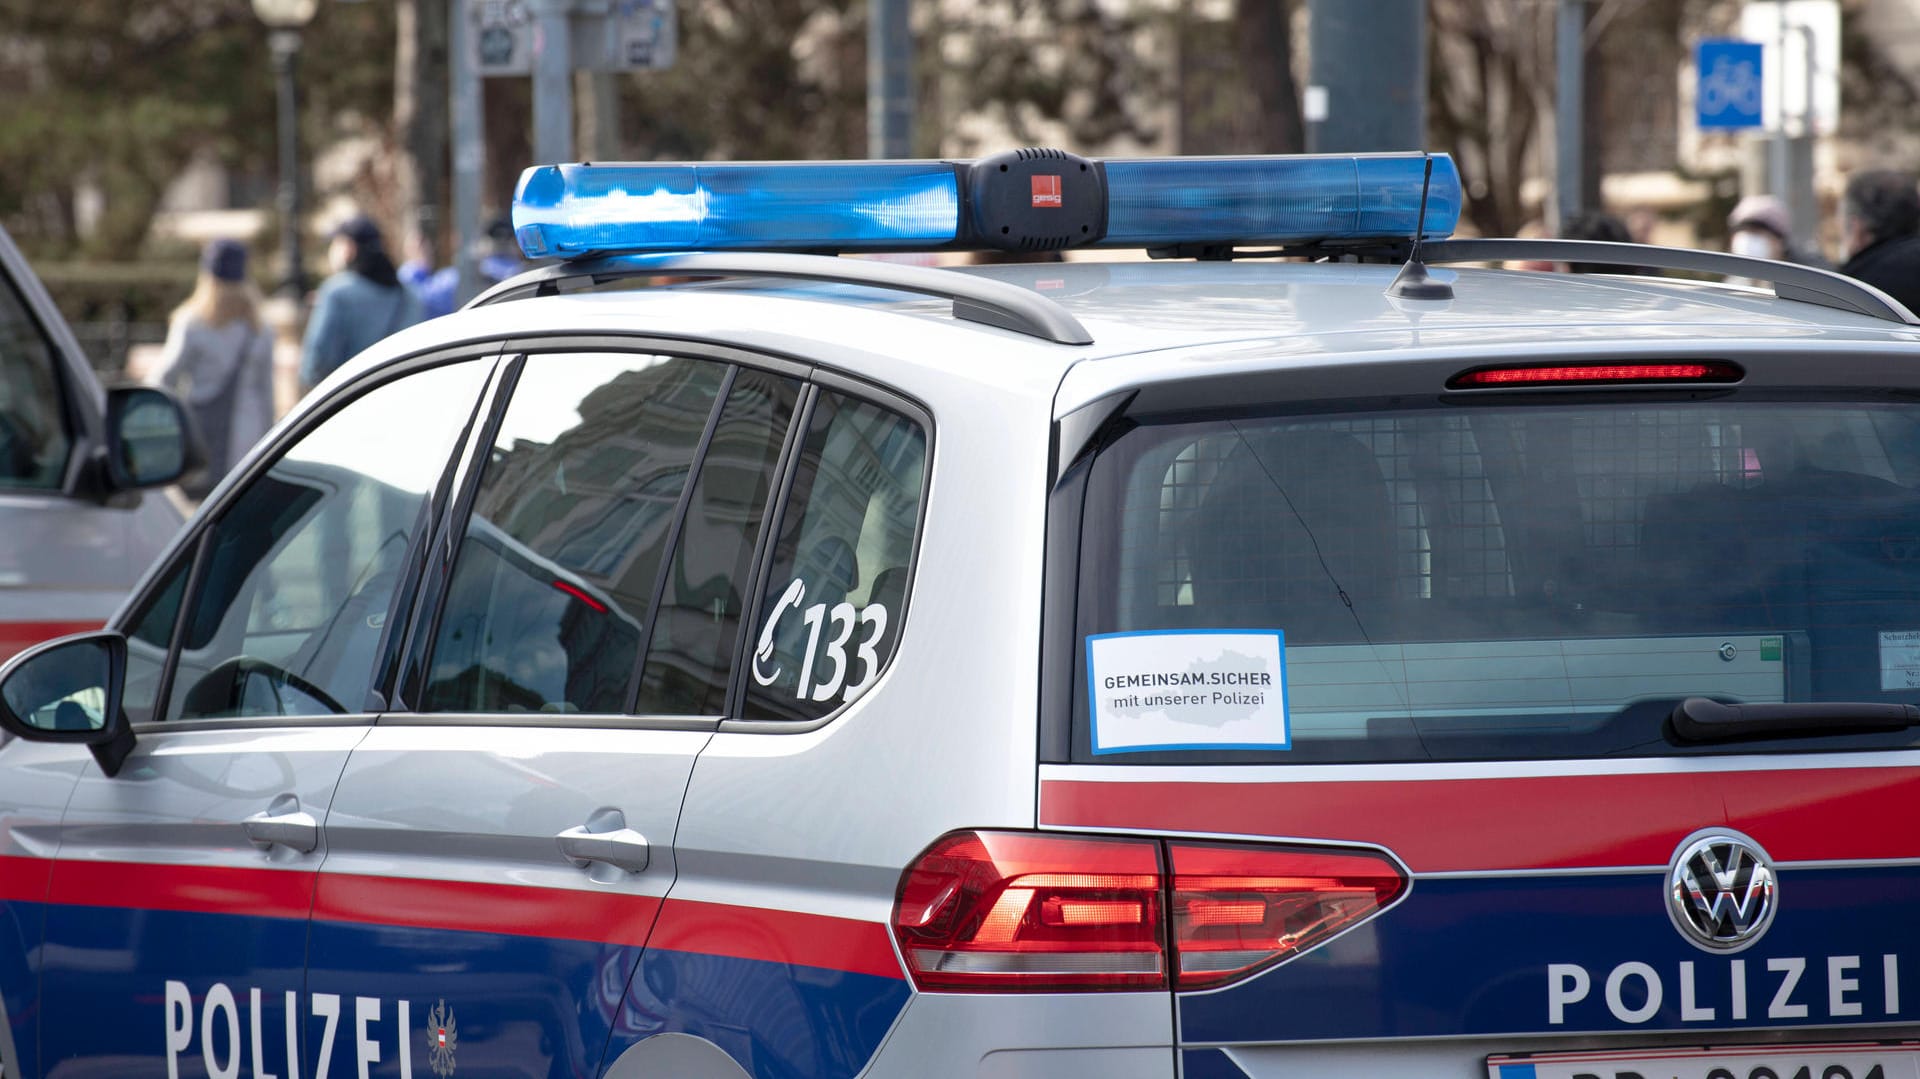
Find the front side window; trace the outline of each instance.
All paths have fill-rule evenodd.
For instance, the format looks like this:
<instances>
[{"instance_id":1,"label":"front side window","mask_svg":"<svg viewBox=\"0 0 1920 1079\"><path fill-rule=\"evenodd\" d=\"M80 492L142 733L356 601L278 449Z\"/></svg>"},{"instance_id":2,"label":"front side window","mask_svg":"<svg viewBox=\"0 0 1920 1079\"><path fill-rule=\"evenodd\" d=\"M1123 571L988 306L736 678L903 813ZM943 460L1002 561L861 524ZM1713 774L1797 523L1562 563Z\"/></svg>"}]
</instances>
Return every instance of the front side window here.
<instances>
[{"instance_id":1,"label":"front side window","mask_svg":"<svg viewBox=\"0 0 1920 1079\"><path fill-rule=\"evenodd\" d=\"M0 488L58 488L61 484L70 448L56 368L56 358L43 332L11 285L0 281Z\"/></svg>"},{"instance_id":2,"label":"front side window","mask_svg":"<svg viewBox=\"0 0 1920 1079\"><path fill-rule=\"evenodd\" d=\"M1075 753L1123 763L1145 752L1254 751L1268 761L1479 759L1728 752L1726 743L1686 749L1668 741L1662 725L1680 699L1920 703L1920 407L1777 400L1671 403L1626 398L1600 403L1298 416L1248 415L1138 425L1095 460L1082 525L1074 697ZM1793 741L1792 748L1908 743L1905 733Z\"/></svg>"},{"instance_id":3,"label":"front side window","mask_svg":"<svg viewBox=\"0 0 1920 1079\"><path fill-rule=\"evenodd\" d=\"M919 519L927 453L926 433L916 421L878 405L825 391L816 400L782 520L749 655L750 672L745 713L747 719L813 720L857 698L878 678L893 655L904 613Z\"/></svg>"},{"instance_id":4,"label":"front side window","mask_svg":"<svg viewBox=\"0 0 1920 1079\"><path fill-rule=\"evenodd\" d=\"M490 365L476 359L419 372L375 388L322 421L228 502L206 537L201 578L190 601L166 716L181 719L365 711L378 648L386 626L408 599L397 594L409 551L427 524L430 496L442 480L459 439L470 420ZM164 593L175 586L170 577L129 648L150 647L170 620Z\"/></svg>"},{"instance_id":5,"label":"front side window","mask_svg":"<svg viewBox=\"0 0 1920 1079\"><path fill-rule=\"evenodd\" d=\"M728 369L718 362L644 354L548 354L528 357L483 472L433 644L422 711L493 713L534 711L615 714L624 712L632 690L644 628L677 508Z\"/></svg>"},{"instance_id":6,"label":"front side window","mask_svg":"<svg viewBox=\"0 0 1920 1079\"><path fill-rule=\"evenodd\" d=\"M159 689L187 578L193 564L193 552L190 547L168 571L140 614L133 619L127 630L128 646L126 674L122 705L130 723L140 723L155 720Z\"/></svg>"}]
</instances>

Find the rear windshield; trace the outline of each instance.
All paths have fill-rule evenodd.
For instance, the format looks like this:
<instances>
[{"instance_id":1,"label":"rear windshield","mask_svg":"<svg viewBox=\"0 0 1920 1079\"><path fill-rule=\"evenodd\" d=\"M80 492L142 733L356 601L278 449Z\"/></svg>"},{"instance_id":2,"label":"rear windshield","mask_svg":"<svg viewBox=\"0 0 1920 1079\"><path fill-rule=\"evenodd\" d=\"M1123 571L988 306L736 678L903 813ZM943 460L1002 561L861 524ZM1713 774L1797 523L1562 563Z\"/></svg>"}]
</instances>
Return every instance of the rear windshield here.
<instances>
[{"instance_id":1,"label":"rear windshield","mask_svg":"<svg viewBox=\"0 0 1920 1079\"><path fill-rule=\"evenodd\" d=\"M1708 753L1914 745L1912 731L1683 747L1669 740L1664 721L1686 696L1745 702L1822 701L1920 702L1920 405L1813 401L1653 401L1625 396L1574 403L1293 415L1229 415L1133 426L1095 458L1081 525L1073 756L1123 764L1163 760L1391 761Z\"/></svg>"}]
</instances>

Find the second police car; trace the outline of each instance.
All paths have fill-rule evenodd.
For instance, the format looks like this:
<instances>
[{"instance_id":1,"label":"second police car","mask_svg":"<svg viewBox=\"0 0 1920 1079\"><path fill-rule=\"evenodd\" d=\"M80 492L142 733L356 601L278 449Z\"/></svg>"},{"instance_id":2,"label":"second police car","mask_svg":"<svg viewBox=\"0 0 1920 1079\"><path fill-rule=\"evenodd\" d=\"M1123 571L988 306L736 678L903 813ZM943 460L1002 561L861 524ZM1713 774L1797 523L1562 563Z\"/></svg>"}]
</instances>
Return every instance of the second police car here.
<instances>
[{"instance_id":1,"label":"second police car","mask_svg":"<svg viewBox=\"0 0 1920 1079\"><path fill-rule=\"evenodd\" d=\"M1620 245L1451 240L1461 188L1444 156L1099 161L1029 150L974 162L543 166L523 177L515 221L528 254L560 259L358 358L293 414L213 496L106 631L36 649L1 675L0 906L0 1056L7 1079L573 1076L958 1076L1885 1079L1920 1076L1920 750L1920 323L1875 289L1799 266ZM1047 251L1100 244L1173 257L947 270L820 255L915 248ZM1690 281L1440 268L1512 257L1670 267L1773 281L1773 292Z\"/></svg>"},{"instance_id":2,"label":"second police car","mask_svg":"<svg viewBox=\"0 0 1920 1079\"><path fill-rule=\"evenodd\" d=\"M0 661L46 639L100 627L181 524L182 515L165 496L140 490L170 483L197 461L190 456L183 415L167 392L132 386L103 387L54 301L6 232L0 229L0 537Z\"/></svg>"}]
</instances>

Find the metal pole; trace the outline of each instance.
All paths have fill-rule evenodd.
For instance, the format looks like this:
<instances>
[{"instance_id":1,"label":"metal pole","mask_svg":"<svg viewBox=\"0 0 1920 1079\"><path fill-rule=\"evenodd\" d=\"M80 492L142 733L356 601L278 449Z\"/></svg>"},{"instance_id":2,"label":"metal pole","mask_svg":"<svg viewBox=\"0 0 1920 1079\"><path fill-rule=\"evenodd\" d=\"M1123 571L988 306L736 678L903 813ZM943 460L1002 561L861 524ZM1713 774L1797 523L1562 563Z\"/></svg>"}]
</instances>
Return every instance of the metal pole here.
<instances>
[{"instance_id":1,"label":"metal pole","mask_svg":"<svg viewBox=\"0 0 1920 1079\"><path fill-rule=\"evenodd\" d=\"M270 35L270 50L273 69L276 77L279 137L279 179L277 201L282 220L282 245L287 266L280 290L296 301L304 297L306 289L301 245L302 207L298 154L297 61L302 39L298 30L273 30Z\"/></svg>"},{"instance_id":2,"label":"metal pole","mask_svg":"<svg viewBox=\"0 0 1920 1079\"><path fill-rule=\"evenodd\" d=\"M477 268L477 248L480 238L480 192L485 159L484 114L482 106L483 82L475 70L471 39L473 33L468 0L450 0L449 67L452 151L452 207L455 229L454 265L458 272L457 301L463 305L482 290Z\"/></svg>"},{"instance_id":3,"label":"metal pole","mask_svg":"<svg viewBox=\"0 0 1920 1079\"><path fill-rule=\"evenodd\" d=\"M1337 153L1425 150L1426 146L1425 113L1426 87L1426 0L1309 0L1309 86L1325 91L1327 106L1326 119L1306 124L1306 147L1310 152Z\"/></svg>"},{"instance_id":4,"label":"metal pole","mask_svg":"<svg viewBox=\"0 0 1920 1079\"><path fill-rule=\"evenodd\" d=\"M868 151L871 158L906 158L912 155L912 124L915 105L912 80L914 53L910 15L910 0L870 0L868 52Z\"/></svg>"},{"instance_id":5,"label":"metal pole","mask_svg":"<svg viewBox=\"0 0 1920 1079\"><path fill-rule=\"evenodd\" d=\"M1802 103L1797 130L1787 139L1784 153L1786 185L1780 196L1788 207L1791 227L1796 240L1815 236L1818 211L1814 190L1814 169L1813 158L1815 118L1814 94L1818 72L1813 28L1804 24L1795 27L1804 53Z\"/></svg>"},{"instance_id":6,"label":"metal pole","mask_svg":"<svg viewBox=\"0 0 1920 1079\"><path fill-rule=\"evenodd\" d=\"M1780 0L1777 9L1776 37L1773 63L1776 70L1776 82L1774 126L1769 143L1769 192L1784 201L1788 198L1790 182L1790 165L1786 126L1787 117L1786 98L1786 59L1787 39L1786 0Z\"/></svg>"},{"instance_id":7,"label":"metal pole","mask_svg":"<svg viewBox=\"0 0 1920 1079\"><path fill-rule=\"evenodd\" d=\"M592 122L590 141L585 150L596 161L621 159L620 116L622 73L597 71L590 74L589 81Z\"/></svg>"},{"instance_id":8,"label":"metal pole","mask_svg":"<svg viewBox=\"0 0 1920 1079\"><path fill-rule=\"evenodd\" d=\"M573 5L571 0L539 0L536 6L533 84L533 154L535 163L549 164L574 160L573 139L573 89L570 16Z\"/></svg>"},{"instance_id":9,"label":"metal pole","mask_svg":"<svg viewBox=\"0 0 1920 1079\"><path fill-rule=\"evenodd\" d=\"M1584 37L1586 25L1586 0L1559 0L1556 30L1556 201L1556 232L1584 210L1582 191L1583 182L1584 82Z\"/></svg>"}]
</instances>

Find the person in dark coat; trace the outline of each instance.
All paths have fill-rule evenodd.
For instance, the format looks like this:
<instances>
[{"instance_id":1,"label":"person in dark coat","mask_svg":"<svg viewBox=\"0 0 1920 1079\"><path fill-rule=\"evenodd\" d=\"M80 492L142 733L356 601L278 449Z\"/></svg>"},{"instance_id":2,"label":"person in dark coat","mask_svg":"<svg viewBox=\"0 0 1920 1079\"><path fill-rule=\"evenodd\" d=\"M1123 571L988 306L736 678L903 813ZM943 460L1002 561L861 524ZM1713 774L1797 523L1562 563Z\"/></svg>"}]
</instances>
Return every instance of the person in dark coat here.
<instances>
[{"instance_id":1,"label":"person in dark coat","mask_svg":"<svg viewBox=\"0 0 1920 1079\"><path fill-rule=\"evenodd\" d=\"M1920 191L1912 176L1888 169L1858 173L1848 181L1841 209L1841 234L1846 260L1839 271L1882 289L1909 309L1920 313Z\"/></svg>"},{"instance_id":2,"label":"person in dark coat","mask_svg":"<svg viewBox=\"0 0 1920 1079\"><path fill-rule=\"evenodd\" d=\"M1621 243L1633 243L1634 238L1625 222L1618 216L1605 211L1593 210L1574 215L1562 225L1562 239ZM1595 273L1638 274L1649 272L1637 267L1599 263L1576 263L1564 264L1568 272L1579 274Z\"/></svg>"}]
</instances>

